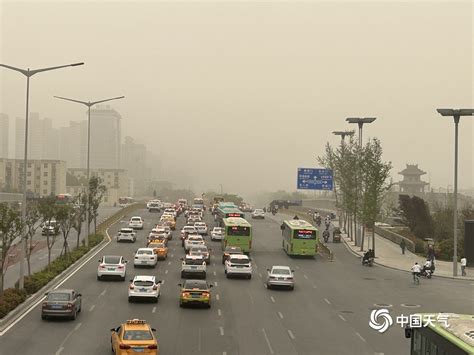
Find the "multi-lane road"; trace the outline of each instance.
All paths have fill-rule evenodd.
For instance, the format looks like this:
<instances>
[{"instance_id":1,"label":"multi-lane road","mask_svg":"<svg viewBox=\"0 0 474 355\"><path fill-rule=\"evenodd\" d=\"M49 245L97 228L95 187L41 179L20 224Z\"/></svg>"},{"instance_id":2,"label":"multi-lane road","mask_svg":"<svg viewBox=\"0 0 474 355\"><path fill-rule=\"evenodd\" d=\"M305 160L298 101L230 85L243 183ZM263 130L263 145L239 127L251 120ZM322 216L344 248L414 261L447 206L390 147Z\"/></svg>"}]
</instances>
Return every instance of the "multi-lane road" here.
<instances>
[{"instance_id":1,"label":"multi-lane road","mask_svg":"<svg viewBox=\"0 0 474 355\"><path fill-rule=\"evenodd\" d=\"M213 255L206 279L215 286L212 290L212 307L208 309L180 308L178 304L181 260L184 252L180 242L178 229L184 224L184 217L178 217L177 230L169 244L169 258L165 261L160 261L155 269L134 269L132 260L135 249L145 245L146 234L159 219L159 215L142 210L135 213L145 218L145 229L139 232L136 244L118 244L113 240L61 286L78 289L83 294L83 311L75 321L41 321L39 304L0 338L0 354L110 354L110 329L128 319L136 318L145 319L156 328L161 354L244 354L408 354L409 346L400 327L395 325L384 334L379 334L368 326L369 312L378 304L389 308L393 316L422 311L472 313L472 284L446 279L423 280L419 286L413 285L409 274L377 266L370 268L361 266L360 261L347 251L343 244L332 245L336 259L331 262L319 256L314 259L289 258L281 249L281 235L279 227L282 216L269 216L264 220L251 221L254 227L252 259L254 270L253 279L226 279L221 261L220 244L205 237ZM137 274L156 275L163 281L159 303L128 303L127 294L128 280ZM127 281L96 281L96 273L99 256L106 255L124 255L130 262L127 269ZM273 265L290 265L296 272L296 286L294 291L267 290L264 285L267 269ZM111 237L127 222L129 215L108 230ZM205 218L212 227L210 215L206 214Z\"/></svg>"}]
</instances>

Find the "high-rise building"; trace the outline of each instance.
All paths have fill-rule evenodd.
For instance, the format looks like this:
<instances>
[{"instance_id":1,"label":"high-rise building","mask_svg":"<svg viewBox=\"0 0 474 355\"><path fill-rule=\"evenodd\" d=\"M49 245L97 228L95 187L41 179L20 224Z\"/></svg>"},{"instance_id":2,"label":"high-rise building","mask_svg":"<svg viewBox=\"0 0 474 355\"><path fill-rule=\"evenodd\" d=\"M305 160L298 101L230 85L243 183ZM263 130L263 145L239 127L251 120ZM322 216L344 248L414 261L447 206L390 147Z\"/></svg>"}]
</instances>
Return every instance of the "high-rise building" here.
<instances>
[{"instance_id":1,"label":"high-rise building","mask_svg":"<svg viewBox=\"0 0 474 355\"><path fill-rule=\"evenodd\" d=\"M134 192L138 195L143 195L145 191L146 186L145 186L147 178L147 150L145 145L136 143L132 137L126 136L122 145L121 162L122 168L128 170L128 176L133 179Z\"/></svg>"},{"instance_id":2,"label":"high-rise building","mask_svg":"<svg viewBox=\"0 0 474 355\"><path fill-rule=\"evenodd\" d=\"M108 105L104 105L91 109L91 133L90 156L90 168L115 169L120 169L121 133L121 115Z\"/></svg>"},{"instance_id":3,"label":"high-rise building","mask_svg":"<svg viewBox=\"0 0 474 355\"><path fill-rule=\"evenodd\" d=\"M28 125L28 159L39 160L44 159L55 160L59 159L59 133L57 129L53 128L51 119L49 118L40 119L39 114L32 112L30 115ZM24 158L25 121L20 118L16 118L16 140L15 145L16 149L15 156L18 160Z\"/></svg>"},{"instance_id":4,"label":"high-rise building","mask_svg":"<svg viewBox=\"0 0 474 355\"><path fill-rule=\"evenodd\" d=\"M3 113L0 113L0 158L8 158L9 144L9 116Z\"/></svg>"},{"instance_id":5,"label":"high-rise building","mask_svg":"<svg viewBox=\"0 0 474 355\"><path fill-rule=\"evenodd\" d=\"M87 120L83 121L70 121L68 127L61 127L59 130L59 148L60 160L63 160L67 162L67 166L73 168L86 168L87 150Z\"/></svg>"}]
</instances>

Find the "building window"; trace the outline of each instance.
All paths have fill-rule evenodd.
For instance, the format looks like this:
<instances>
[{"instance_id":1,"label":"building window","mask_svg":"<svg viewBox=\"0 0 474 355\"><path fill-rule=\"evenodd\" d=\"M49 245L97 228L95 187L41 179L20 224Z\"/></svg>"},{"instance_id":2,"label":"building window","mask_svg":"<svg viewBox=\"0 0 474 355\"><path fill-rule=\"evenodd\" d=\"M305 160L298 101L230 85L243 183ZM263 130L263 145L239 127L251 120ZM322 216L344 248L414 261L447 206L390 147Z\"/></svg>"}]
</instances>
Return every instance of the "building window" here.
<instances>
[{"instance_id":1,"label":"building window","mask_svg":"<svg viewBox=\"0 0 474 355\"><path fill-rule=\"evenodd\" d=\"M32 164L30 163L28 163L28 168L31 168L32 166Z\"/></svg>"},{"instance_id":2,"label":"building window","mask_svg":"<svg viewBox=\"0 0 474 355\"><path fill-rule=\"evenodd\" d=\"M43 195L47 195L47 189L43 189Z\"/></svg>"},{"instance_id":3,"label":"building window","mask_svg":"<svg viewBox=\"0 0 474 355\"><path fill-rule=\"evenodd\" d=\"M48 185L48 181L46 179L44 182L43 180L43 185Z\"/></svg>"},{"instance_id":4,"label":"building window","mask_svg":"<svg viewBox=\"0 0 474 355\"><path fill-rule=\"evenodd\" d=\"M27 185L31 185L31 180L27 180Z\"/></svg>"},{"instance_id":5,"label":"building window","mask_svg":"<svg viewBox=\"0 0 474 355\"><path fill-rule=\"evenodd\" d=\"M48 177L48 172L44 172L43 176L46 177Z\"/></svg>"},{"instance_id":6,"label":"building window","mask_svg":"<svg viewBox=\"0 0 474 355\"><path fill-rule=\"evenodd\" d=\"M44 165L44 168L48 168L48 163L44 163L43 167Z\"/></svg>"},{"instance_id":7,"label":"building window","mask_svg":"<svg viewBox=\"0 0 474 355\"><path fill-rule=\"evenodd\" d=\"M31 177L32 173L31 172L27 172L27 176Z\"/></svg>"}]
</instances>

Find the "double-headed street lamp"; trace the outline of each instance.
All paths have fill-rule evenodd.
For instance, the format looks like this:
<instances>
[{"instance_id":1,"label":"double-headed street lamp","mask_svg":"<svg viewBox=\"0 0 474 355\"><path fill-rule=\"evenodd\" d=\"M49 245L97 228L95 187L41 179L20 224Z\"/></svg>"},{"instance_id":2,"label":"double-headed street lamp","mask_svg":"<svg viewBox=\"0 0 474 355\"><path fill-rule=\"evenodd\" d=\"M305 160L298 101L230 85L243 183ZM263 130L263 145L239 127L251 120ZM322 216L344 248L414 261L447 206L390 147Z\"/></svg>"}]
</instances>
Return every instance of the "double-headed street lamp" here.
<instances>
[{"instance_id":1,"label":"double-headed street lamp","mask_svg":"<svg viewBox=\"0 0 474 355\"><path fill-rule=\"evenodd\" d=\"M363 125L366 123L371 123L375 121L376 119L376 117L366 117L362 118L350 117L345 120L349 123L357 123L359 128L359 145L361 148L362 144L362 133Z\"/></svg>"},{"instance_id":2,"label":"double-headed street lamp","mask_svg":"<svg viewBox=\"0 0 474 355\"><path fill-rule=\"evenodd\" d=\"M455 125L455 147L454 170L454 198L453 217L454 227L453 244L454 242L453 251L453 276L457 276L457 219L458 214L457 207L457 194L458 172L458 127L461 116L474 116L474 109L437 109L437 112L442 116L453 117Z\"/></svg>"},{"instance_id":3,"label":"double-headed street lamp","mask_svg":"<svg viewBox=\"0 0 474 355\"><path fill-rule=\"evenodd\" d=\"M87 182L86 211L87 215L86 224L87 229L86 230L86 237L85 242L87 247L89 245L90 223L89 225L90 215L90 204L89 200L90 196L90 137L91 108L91 107L99 103L120 99L124 98L124 96L117 97L101 100L90 102L83 101L57 96L53 96L56 98L77 103L82 104L88 107L88 129L87 152Z\"/></svg>"},{"instance_id":4,"label":"double-headed street lamp","mask_svg":"<svg viewBox=\"0 0 474 355\"><path fill-rule=\"evenodd\" d=\"M344 144L346 135L347 136L353 136L355 132L352 130L350 131L334 131L332 132L334 135L341 136L341 145Z\"/></svg>"},{"instance_id":5,"label":"double-headed street lamp","mask_svg":"<svg viewBox=\"0 0 474 355\"><path fill-rule=\"evenodd\" d=\"M4 64L0 64L0 67L4 67L18 72L27 77L26 98L25 132L24 151L24 164L22 173L23 177L23 195L21 213L22 211L22 222L26 220L27 181L27 160L28 156L27 152L28 144L28 134L29 112L29 87L30 77L38 73L64 68L85 65L81 62L79 63L75 63L64 65L31 70L29 69L23 69ZM24 236L22 236L20 243L20 262L19 289L24 289L24 252L25 247L24 242ZM26 226L23 232L26 233Z\"/></svg>"}]
</instances>

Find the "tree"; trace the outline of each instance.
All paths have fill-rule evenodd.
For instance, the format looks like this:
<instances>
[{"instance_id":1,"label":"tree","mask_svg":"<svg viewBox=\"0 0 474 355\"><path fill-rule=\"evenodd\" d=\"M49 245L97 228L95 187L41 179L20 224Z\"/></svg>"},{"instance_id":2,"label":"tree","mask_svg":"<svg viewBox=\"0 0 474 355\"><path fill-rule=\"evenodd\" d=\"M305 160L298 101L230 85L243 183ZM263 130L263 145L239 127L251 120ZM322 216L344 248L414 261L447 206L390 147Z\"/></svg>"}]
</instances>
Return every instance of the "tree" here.
<instances>
[{"instance_id":1,"label":"tree","mask_svg":"<svg viewBox=\"0 0 474 355\"><path fill-rule=\"evenodd\" d=\"M34 237L37 230L41 224L41 216L39 212L38 205L36 202L29 202L26 209L26 217L24 223L26 231L24 235L25 247L25 255L27 263L28 275L29 277L31 274L31 265L30 261L31 259L31 255L35 246L34 241Z\"/></svg>"},{"instance_id":2,"label":"tree","mask_svg":"<svg viewBox=\"0 0 474 355\"><path fill-rule=\"evenodd\" d=\"M10 207L5 203L0 203L0 246L1 250L0 257L0 294L3 294L4 284L4 274L5 276L9 252L15 240L22 236L23 230L23 222L22 224L20 213Z\"/></svg>"},{"instance_id":3,"label":"tree","mask_svg":"<svg viewBox=\"0 0 474 355\"><path fill-rule=\"evenodd\" d=\"M94 220L94 232L97 233L97 225L98 209L100 204L107 189L105 185L102 184L102 178L94 176L90 179L89 190L90 191L89 198L89 211L90 215L88 223L90 224Z\"/></svg>"},{"instance_id":4,"label":"tree","mask_svg":"<svg viewBox=\"0 0 474 355\"><path fill-rule=\"evenodd\" d=\"M58 206L57 211L57 216L56 218L60 228L60 230L63 236L63 247L60 255L64 255L67 257L69 252L68 237L71 229L72 229L76 219L76 215L78 212L73 205L69 204Z\"/></svg>"},{"instance_id":5,"label":"tree","mask_svg":"<svg viewBox=\"0 0 474 355\"><path fill-rule=\"evenodd\" d=\"M401 195L399 196L400 210L404 221L417 238L422 239L432 237L434 232L434 224L432 216L431 216L428 204L421 198L416 196Z\"/></svg>"},{"instance_id":6,"label":"tree","mask_svg":"<svg viewBox=\"0 0 474 355\"><path fill-rule=\"evenodd\" d=\"M43 222L50 225L52 221L56 218L58 206L57 207L55 197L47 197L40 200L38 207L39 213L41 217ZM46 234L46 238L48 253L48 269L51 262L51 251L56 241L58 233L57 234L55 230L52 234L48 231Z\"/></svg>"},{"instance_id":7,"label":"tree","mask_svg":"<svg viewBox=\"0 0 474 355\"><path fill-rule=\"evenodd\" d=\"M79 248L80 244L80 237L82 229L83 223L84 221L85 223L86 215L86 203L87 199L85 193L80 193L74 200L74 204L76 207L76 212L73 225L73 229L77 232L76 241L76 247Z\"/></svg>"}]
</instances>

